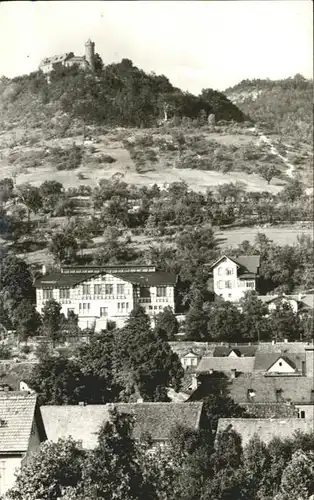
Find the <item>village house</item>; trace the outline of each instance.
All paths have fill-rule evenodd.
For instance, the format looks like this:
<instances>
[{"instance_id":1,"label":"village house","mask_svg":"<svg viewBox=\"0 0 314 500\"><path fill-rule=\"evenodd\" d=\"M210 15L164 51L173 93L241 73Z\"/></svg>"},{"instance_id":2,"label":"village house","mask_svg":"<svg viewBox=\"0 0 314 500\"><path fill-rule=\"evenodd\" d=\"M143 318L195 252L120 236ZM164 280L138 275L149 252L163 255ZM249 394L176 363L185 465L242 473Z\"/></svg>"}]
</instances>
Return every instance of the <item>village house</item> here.
<instances>
[{"instance_id":1,"label":"village house","mask_svg":"<svg viewBox=\"0 0 314 500\"><path fill-rule=\"evenodd\" d=\"M302 314L314 309L314 294L299 293L294 295L288 295L284 294L280 295L276 294L272 295L259 295L258 297L263 303L267 305L269 313L276 309L280 304L288 304L291 308L294 313Z\"/></svg>"},{"instance_id":2,"label":"village house","mask_svg":"<svg viewBox=\"0 0 314 500\"><path fill-rule=\"evenodd\" d=\"M38 407L36 395L28 395L24 393L14 391L0 393L0 495L4 495L14 484L15 480L15 472L21 468L28 460L30 456L38 451L41 443L47 439L46 435L39 406Z\"/></svg>"},{"instance_id":3,"label":"village house","mask_svg":"<svg viewBox=\"0 0 314 500\"><path fill-rule=\"evenodd\" d=\"M89 39L85 44L85 56L75 56L73 52L70 52L62 54L44 58L39 65L39 69L44 73L50 73L57 65L61 65L66 67L70 67L77 64L81 69L95 71L95 43Z\"/></svg>"},{"instance_id":4,"label":"village house","mask_svg":"<svg viewBox=\"0 0 314 500\"><path fill-rule=\"evenodd\" d=\"M60 438L71 436L76 440L81 441L83 449L93 449L97 446L98 433L101 427L105 422L110 421L110 410L116 409L118 413L129 414L134 417L133 438L138 439L149 435L154 445L163 445L167 444L172 429L181 424L192 430L200 429L203 404L199 402L193 403L172 403L146 402L144 403L112 403L101 405L71 405L63 406L45 405L41 407L46 432L49 440L55 442Z\"/></svg>"},{"instance_id":5,"label":"village house","mask_svg":"<svg viewBox=\"0 0 314 500\"><path fill-rule=\"evenodd\" d=\"M78 266L74 267L68 266L62 267L59 273L44 274L36 279L34 285L36 289L36 310L41 313L46 302L53 299L61 304L61 312L67 317L71 311L78 316L80 329L95 328L95 332L106 329L108 320L114 321L118 327L123 326L133 308L137 304L141 306L152 319L166 307L170 307L174 312L175 308L175 286L178 278L175 274L157 271L155 266L135 265L117 266Z\"/></svg>"},{"instance_id":6,"label":"village house","mask_svg":"<svg viewBox=\"0 0 314 500\"><path fill-rule=\"evenodd\" d=\"M258 414L283 414L287 415L291 412L300 418L314 418L314 344L284 343L278 345L269 343L259 345L254 356L233 357L223 356L219 357L211 356L203 357L195 370L194 379L194 385L195 389L189 397L189 401L200 401L210 392L210 381L208 377L219 377L223 375L228 378L230 396L238 404Z\"/></svg>"},{"instance_id":7,"label":"village house","mask_svg":"<svg viewBox=\"0 0 314 500\"><path fill-rule=\"evenodd\" d=\"M235 258L224 255L215 262L209 266L213 276L209 283L209 289L211 286L216 296L228 301L237 302L243 297L247 291L257 291L257 281L259 276L260 256L256 255L241 255Z\"/></svg>"}]
</instances>

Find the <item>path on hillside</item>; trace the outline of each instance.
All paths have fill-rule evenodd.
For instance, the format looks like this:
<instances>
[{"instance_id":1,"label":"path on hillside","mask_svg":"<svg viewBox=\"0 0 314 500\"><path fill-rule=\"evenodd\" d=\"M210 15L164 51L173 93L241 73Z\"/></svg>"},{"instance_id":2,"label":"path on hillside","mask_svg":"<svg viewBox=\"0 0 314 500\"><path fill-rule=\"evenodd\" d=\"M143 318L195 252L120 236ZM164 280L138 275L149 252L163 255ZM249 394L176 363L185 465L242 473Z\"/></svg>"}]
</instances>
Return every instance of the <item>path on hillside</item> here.
<instances>
[{"instance_id":1,"label":"path on hillside","mask_svg":"<svg viewBox=\"0 0 314 500\"><path fill-rule=\"evenodd\" d=\"M257 133L258 133L260 141L265 143L270 146L270 152L275 156L276 156L284 162L288 168L286 172L287 176L291 178L294 178L295 166L288 161L284 156L280 154L272 142L270 138L265 135L258 130L257 127L253 127L251 130ZM284 146L288 147L290 146L286 145Z\"/></svg>"}]
</instances>

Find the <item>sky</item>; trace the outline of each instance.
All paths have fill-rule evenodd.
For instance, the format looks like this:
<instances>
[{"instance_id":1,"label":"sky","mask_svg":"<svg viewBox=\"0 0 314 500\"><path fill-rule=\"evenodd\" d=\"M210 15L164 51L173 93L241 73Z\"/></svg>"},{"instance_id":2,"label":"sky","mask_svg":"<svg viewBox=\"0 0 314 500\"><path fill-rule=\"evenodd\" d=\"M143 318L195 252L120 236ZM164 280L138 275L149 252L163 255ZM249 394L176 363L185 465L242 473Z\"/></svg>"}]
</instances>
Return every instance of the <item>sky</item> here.
<instances>
[{"instance_id":1,"label":"sky","mask_svg":"<svg viewBox=\"0 0 314 500\"><path fill-rule=\"evenodd\" d=\"M123 58L131 59L134 65L146 71L166 75L174 85L194 93L200 93L203 87L223 90L245 79L261 78L280 79L300 73L309 78L313 78L313 16L311 0L290 0L172 1L144 1L25 1L0 2L0 75L11 77L36 70L42 58L73 51L76 55L84 55L84 44L89 37L95 42L95 51L99 53L105 64L119 61Z\"/></svg>"}]
</instances>

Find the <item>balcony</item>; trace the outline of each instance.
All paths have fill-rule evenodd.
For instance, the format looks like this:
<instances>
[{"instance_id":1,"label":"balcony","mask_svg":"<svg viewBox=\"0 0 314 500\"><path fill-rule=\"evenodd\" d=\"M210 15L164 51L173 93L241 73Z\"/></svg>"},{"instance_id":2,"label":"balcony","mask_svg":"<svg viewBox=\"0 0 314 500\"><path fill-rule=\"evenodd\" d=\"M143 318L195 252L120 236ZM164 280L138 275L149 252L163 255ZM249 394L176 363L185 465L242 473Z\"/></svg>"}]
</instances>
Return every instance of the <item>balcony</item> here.
<instances>
[{"instance_id":1,"label":"balcony","mask_svg":"<svg viewBox=\"0 0 314 500\"><path fill-rule=\"evenodd\" d=\"M162 302L164 303L169 301L167 297L156 297L155 301L158 303L162 303Z\"/></svg>"},{"instance_id":2,"label":"balcony","mask_svg":"<svg viewBox=\"0 0 314 500\"><path fill-rule=\"evenodd\" d=\"M60 298L59 301L60 304L72 304L72 300L69 298Z\"/></svg>"},{"instance_id":3,"label":"balcony","mask_svg":"<svg viewBox=\"0 0 314 500\"><path fill-rule=\"evenodd\" d=\"M149 297L139 297L135 300L139 303L151 303L151 298Z\"/></svg>"}]
</instances>

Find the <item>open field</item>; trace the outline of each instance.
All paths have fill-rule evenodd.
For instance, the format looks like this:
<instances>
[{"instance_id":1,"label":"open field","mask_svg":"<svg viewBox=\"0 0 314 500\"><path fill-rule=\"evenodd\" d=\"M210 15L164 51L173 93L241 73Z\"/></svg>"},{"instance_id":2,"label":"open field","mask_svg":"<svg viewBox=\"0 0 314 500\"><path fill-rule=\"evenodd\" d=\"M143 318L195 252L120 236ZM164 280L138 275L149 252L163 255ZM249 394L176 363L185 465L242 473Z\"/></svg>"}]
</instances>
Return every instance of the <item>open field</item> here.
<instances>
[{"instance_id":1,"label":"open field","mask_svg":"<svg viewBox=\"0 0 314 500\"><path fill-rule=\"evenodd\" d=\"M80 146L84 145L82 136L45 140L40 131L32 131L31 135L23 136L22 128L18 133L11 131L0 135L0 179L7 177L14 176L17 184L28 182L33 185L38 186L46 180L56 180L62 183L65 188L74 187L81 185L96 186L100 179L108 179L117 173L126 183L140 185L151 185L155 183L161 186L168 182L185 181L193 190L200 191L225 183L241 181L247 185L247 190L254 191L267 191L277 194L285 182L275 179L269 184L257 174L248 174L240 171L223 173L219 171L209 171L185 168L181 169L175 168L172 154L165 152L159 154L158 161L140 172L136 167L128 150L124 147L121 138L129 138L149 134L160 137L168 135L159 129L136 130L116 129L105 135L95 135L98 142L84 147L83 159L81 165L74 170L59 170L48 164L44 157L40 165L32 167L29 159L27 167L23 166L23 155L27 153L35 158L41 153L52 147L66 148L74 143ZM253 143L258 144L259 140L255 133L249 131L245 134L227 133L212 133L208 131L205 135L207 140L214 140L221 144L239 146ZM111 155L116 162L109 164L96 162L102 155ZM27 140L29 136L32 140L37 137L38 141L35 146L29 146ZM8 162L11 154L16 158L13 164ZM25 140L25 144L18 144L21 139ZM186 135L192 136L196 133L190 132Z\"/></svg>"},{"instance_id":2,"label":"open field","mask_svg":"<svg viewBox=\"0 0 314 500\"><path fill-rule=\"evenodd\" d=\"M313 226L309 223L307 228L281 226L262 228L264 227L246 227L223 231L219 231L216 235L220 238L225 239L221 246L224 247L235 247L245 240L247 240L251 243L253 243L255 238L258 233L263 233L276 244L284 245L287 244L291 245L297 242L297 237L304 234L313 237Z\"/></svg>"}]
</instances>

